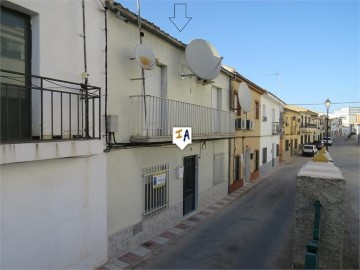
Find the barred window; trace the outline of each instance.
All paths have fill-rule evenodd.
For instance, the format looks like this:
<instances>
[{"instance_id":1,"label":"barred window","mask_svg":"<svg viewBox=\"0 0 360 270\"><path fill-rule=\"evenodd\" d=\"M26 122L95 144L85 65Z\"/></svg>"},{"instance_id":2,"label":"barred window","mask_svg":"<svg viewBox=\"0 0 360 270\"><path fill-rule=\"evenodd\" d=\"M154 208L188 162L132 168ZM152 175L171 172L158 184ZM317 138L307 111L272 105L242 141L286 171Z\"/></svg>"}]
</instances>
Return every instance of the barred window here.
<instances>
[{"instance_id":1,"label":"barred window","mask_svg":"<svg viewBox=\"0 0 360 270\"><path fill-rule=\"evenodd\" d=\"M169 164L164 164L143 169L144 189L145 194L144 212L144 216L148 216L148 215L156 213L168 207L169 199Z\"/></svg>"},{"instance_id":2,"label":"barred window","mask_svg":"<svg viewBox=\"0 0 360 270\"><path fill-rule=\"evenodd\" d=\"M289 151L289 140L285 140L285 151Z\"/></svg>"}]
</instances>

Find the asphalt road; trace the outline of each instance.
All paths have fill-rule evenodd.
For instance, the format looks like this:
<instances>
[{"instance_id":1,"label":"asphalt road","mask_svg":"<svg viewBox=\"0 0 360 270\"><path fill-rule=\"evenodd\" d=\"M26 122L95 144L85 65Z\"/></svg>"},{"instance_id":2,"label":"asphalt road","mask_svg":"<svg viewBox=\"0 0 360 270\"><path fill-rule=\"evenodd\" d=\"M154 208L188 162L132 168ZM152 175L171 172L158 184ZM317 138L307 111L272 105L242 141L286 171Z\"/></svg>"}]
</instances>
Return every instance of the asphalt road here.
<instances>
[{"instance_id":1,"label":"asphalt road","mask_svg":"<svg viewBox=\"0 0 360 270\"><path fill-rule=\"evenodd\" d=\"M292 263L295 198L295 187L296 175L302 165L312 158L297 156L290 162L280 166L259 185L254 188L195 229L157 253L141 264L136 268L149 269L212 269L216 268L227 269L292 269ZM352 139L341 138L334 141L334 145L330 147L330 153L336 166L340 167L347 182L346 232L344 238L344 268L359 269L359 145Z\"/></svg>"},{"instance_id":2,"label":"asphalt road","mask_svg":"<svg viewBox=\"0 0 360 270\"><path fill-rule=\"evenodd\" d=\"M292 261L295 196L295 185L296 175L300 167L311 158L297 157L291 163L282 165L259 185L237 200L229 206L210 218L198 227L137 267L145 269L185 269L224 268L229 269L272 268L291 269Z\"/></svg>"},{"instance_id":3,"label":"asphalt road","mask_svg":"<svg viewBox=\"0 0 360 270\"><path fill-rule=\"evenodd\" d=\"M360 162L360 145L356 143L355 136L352 136L349 141L346 136L334 140L334 144L329 149L330 154L334 160L334 164L340 168L346 181L346 197L345 220L345 227L343 257L343 269L359 269L359 198L360 188L359 184Z\"/></svg>"}]
</instances>

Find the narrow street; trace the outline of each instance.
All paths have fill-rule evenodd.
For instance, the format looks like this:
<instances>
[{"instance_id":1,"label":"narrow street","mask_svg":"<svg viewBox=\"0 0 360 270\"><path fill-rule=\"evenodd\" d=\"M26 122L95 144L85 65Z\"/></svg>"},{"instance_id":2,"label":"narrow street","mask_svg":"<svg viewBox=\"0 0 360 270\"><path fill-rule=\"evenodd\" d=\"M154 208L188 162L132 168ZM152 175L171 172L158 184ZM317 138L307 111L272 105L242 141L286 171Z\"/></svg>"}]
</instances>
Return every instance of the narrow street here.
<instances>
[{"instance_id":1,"label":"narrow street","mask_svg":"<svg viewBox=\"0 0 360 270\"><path fill-rule=\"evenodd\" d=\"M292 265L292 243L294 220L295 192L295 178L299 169L309 158L295 157L291 163L282 165L261 184L256 187L219 213L179 240L168 246L165 250L154 256L137 267L151 269L180 268L184 269L199 268L276 268L289 269Z\"/></svg>"},{"instance_id":2,"label":"narrow street","mask_svg":"<svg viewBox=\"0 0 360 270\"><path fill-rule=\"evenodd\" d=\"M343 269L359 269L359 214L360 216L359 207L359 199L360 187L359 183L360 161L360 145L356 143L355 136L353 136L348 140L346 136L334 140L334 144L329 150L331 155L334 160L334 164L340 168L346 181L346 192L345 225L343 257Z\"/></svg>"},{"instance_id":3,"label":"narrow street","mask_svg":"<svg viewBox=\"0 0 360 270\"><path fill-rule=\"evenodd\" d=\"M201 225L150 258L136 268L151 269L198 269L202 268L243 269L292 269L293 235L295 198L295 183L296 175L301 166L312 158L296 156L292 161L279 167L259 185ZM347 190L346 229L344 244L344 268L359 268L359 262L359 183L358 179L359 163L359 147L352 141L341 138L334 141L334 145L330 149L335 165L339 166L347 180Z\"/></svg>"}]
</instances>

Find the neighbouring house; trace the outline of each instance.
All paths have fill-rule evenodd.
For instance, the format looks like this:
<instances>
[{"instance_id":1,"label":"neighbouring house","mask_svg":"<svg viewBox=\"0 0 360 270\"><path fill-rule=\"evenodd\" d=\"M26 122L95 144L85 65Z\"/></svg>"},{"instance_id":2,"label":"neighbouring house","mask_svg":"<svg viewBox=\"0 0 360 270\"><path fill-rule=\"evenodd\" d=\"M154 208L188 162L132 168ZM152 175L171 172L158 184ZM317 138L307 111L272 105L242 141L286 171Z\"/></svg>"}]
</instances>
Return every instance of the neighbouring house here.
<instances>
[{"instance_id":1,"label":"neighbouring house","mask_svg":"<svg viewBox=\"0 0 360 270\"><path fill-rule=\"evenodd\" d=\"M106 156L103 152L100 106L103 100L104 68L98 63L104 63L103 13L95 3L86 6L86 26L88 31L85 39L83 35L83 11L81 1L32 1L10 0L1 2L1 130L0 225L0 259L0 269L65 269L94 268L107 261L107 177ZM81 74L86 71L84 64L84 41L92 57L87 57L87 71L90 75L87 81L81 78Z\"/></svg>"},{"instance_id":2,"label":"neighbouring house","mask_svg":"<svg viewBox=\"0 0 360 270\"><path fill-rule=\"evenodd\" d=\"M133 58L135 47L139 45L138 16L114 1L106 1L109 10L107 19L108 23L108 80L107 95L108 137L107 172L108 206L107 210L108 222L109 258L115 257L141 242L147 241L152 236L163 231L167 228L180 223L182 219L210 205L228 194L229 170L229 140L234 137L234 114L230 109L230 79L232 74L225 69L211 82L201 81L187 68L185 57L186 44L170 36L148 21L141 18L142 41L155 55L156 63L152 70L145 70L143 74L141 68ZM172 127L192 127L192 144L187 146L183 151L172 143ZM154 182L155 178L162 180L158 183ZM123 19L119 20L118 13Z\"/></svg>"},{"instance_id":3,"label":"neighbouring house","mask_svg":"<svg viewBox=\"0 0 360 270\"><path fill-rule=\"evenodd\" d=\"M261 122L260 127L260 170L260 174L261 176L269 172L273 168L279 165L280 147L281 123L284 110L285 103L269 91L267 91L261 95L261 114L260 118Z\"/></svg>"},{"instance_id":4,"label":"neighbouring house","mask_svg":"<svg viewBox=\"0 0 360 270\"><path fill-rule=\"evenodd\" d=\"M331 118L331 129L329 126L329 136L335 138L343 135L342 128L342 118L340 117L334 117L336 118Z\"/></svg>"},{"instance_id":5,"label":"neighbouring house","mask_svg":"<svg viewBox=\"0 0 360 270\"><path fill-rule=\"evenodd\" d=\"M261 95L265 93L263 89L233 70L233 78L231 84L231 103L232 109L235 113L235 129L236 127L235 138L231 142L230 150L231 149L230 171L232 172L230 175L230 192L234 191L250 181L255 179L259 176L260 162L260 129L261 121L260 117L261 103ZM244 111L240 103L242 94L239 88L241 83L246 83L249 89L249 106L248 110ZM229 67L228 70L232 70Z\"/></svg>"},{"instance_id":6,"label":"neighbouring house","mask_svg":"<svg viewBox=\"0 0 360 270\"><path fill-rule=\"evenodd\" d=\"M356 127L356 116L359 112L360 114L360 107L350 106L349 107L345 107L337 110L334 110L333 115L333 116L342 118L342 124L345 129L343 130L347 130L349 131L348 134L357 132L356 131L355 125Z\"/></svg>"},{"instance_id":7,"label":"neighbouring house","mask_svg":"<svg viewBox=\"0 0 360 270\"><path fill-rule=\"evenodd\" d=\"M282 125L283 129L281 139L281 161L287 161L292 156L297 154L303 144L307 143L307 139L306 142L301 135L301 131L302 121L301 115L299 111L294 109L288 105L285 105Z\"/></svg>"},{"instance_id":8,"label":"neighbouring house","mask_svg":"<svg viewBox=\"0 0 360 270\"><path fill-rule=\"evenodd\" d=\"M286 105L286 108L290 109L299 113L301 118L300 123L300 133L301 139L300 137L301 144L311 143L317 140L320 140L321 133L320 126L320 120L317 113L308 109L292 105Z\"/></svg>"}]
</instances>

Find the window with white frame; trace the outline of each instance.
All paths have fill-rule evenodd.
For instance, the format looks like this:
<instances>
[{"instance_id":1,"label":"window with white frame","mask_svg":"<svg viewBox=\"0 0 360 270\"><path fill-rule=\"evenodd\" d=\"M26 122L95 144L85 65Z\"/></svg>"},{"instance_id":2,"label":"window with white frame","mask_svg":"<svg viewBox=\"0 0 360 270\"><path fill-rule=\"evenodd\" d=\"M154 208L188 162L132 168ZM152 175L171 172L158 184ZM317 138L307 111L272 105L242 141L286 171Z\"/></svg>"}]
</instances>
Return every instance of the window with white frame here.
<instances>
[{"instance_id":1,"label":"window with white frame","mask_svg":"<svg viewBox=\"0 0 360 270\"><path fill-rule=\"evenodd\" d=\"M161 165L150 167L143 169L144 193L144 211L143 215L146 216L156 213L168 207L169 201L169 163Z\"/></svg>"},{"instance_id":2,"label":"window with white frame","mask_svg":"<svg viewBox=\"0 0 360 270\"><path fill-rule=\"evenodd\" d=\"M214 161L213 170L214 180L213 178L214 183L220 182L221 181L225 179L225 154L223 153L216 153L218 154L214 154Z\"/></svg>"}]
</instances>

